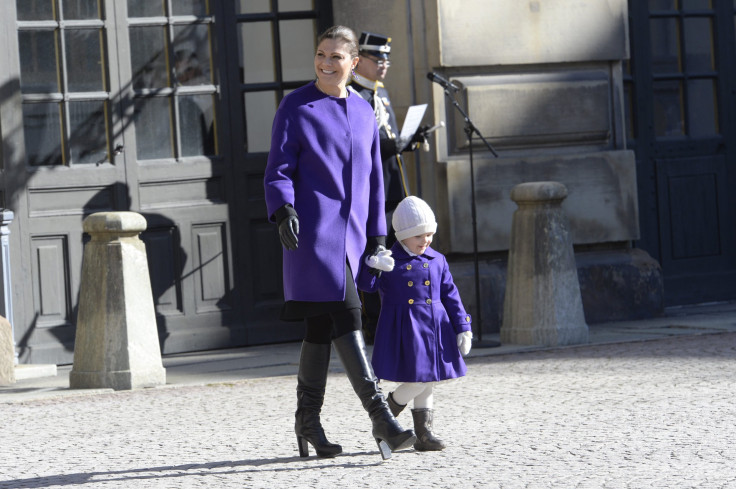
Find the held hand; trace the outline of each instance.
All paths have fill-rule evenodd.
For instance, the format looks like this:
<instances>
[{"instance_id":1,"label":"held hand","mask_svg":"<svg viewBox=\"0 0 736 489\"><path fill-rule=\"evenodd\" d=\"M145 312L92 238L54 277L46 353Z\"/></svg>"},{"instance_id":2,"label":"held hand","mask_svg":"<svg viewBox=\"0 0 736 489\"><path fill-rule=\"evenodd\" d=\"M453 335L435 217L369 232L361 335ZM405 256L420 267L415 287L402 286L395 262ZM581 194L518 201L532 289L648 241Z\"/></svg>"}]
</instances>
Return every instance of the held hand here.
<instances>
[{"instance_id":1,"label":"held hand","mask_svg":"<svg viewBox=\"0 0 736 489\"><path fill-rule=\"evenodd\" d=\"M297 217L292 215L285 218L279 223L279 235L281 243L287 250L295 251L298 247L299 222Z\"/></svg>"},{"instance_id":2,"label":"held hand","mask_svg":"<svg viewBox=\"0 0 736 489\"><path fill-rule=\"evenodd\" d=\"M428 143L427 137L428 137L427 131L429 128L429 126L423 126L419 127L412 137L402 145L403 149L400 151L402 152L415 150L424 145Z\"/></svg>"},{"instance_id":3,"label":"held hand","mask_svg":"<svg viewBox=\"0 0 736 489\"><path fill-rule=\"evenodd\" d=\"M471 349L473 336L471 331L468 331L457 334L457 344L459 349L462 356L467 356Z\"/></svg>"},{"instance_id":4,"label":"held hand","mask_svg":"<svg viewBox=\"0 0 736 489\"><path fill-rule=\"evenodd\" d=\"M427 143L427 141L429 126L420 126L417 130L413 136L411 142L417 144Z\"/></svg>"},{"instance_id":5,"label":"held hand","mask_svg":"<svg viewBox=\"0 0 736 489\"><path fill-rule=\"evenodd\" d=\"M376 254L366 257L365 262L370 268L377 269L382 271L391 272L394 267L394 260L392 257L392 252L380 246Z\"/></svg>"}]
</instances>

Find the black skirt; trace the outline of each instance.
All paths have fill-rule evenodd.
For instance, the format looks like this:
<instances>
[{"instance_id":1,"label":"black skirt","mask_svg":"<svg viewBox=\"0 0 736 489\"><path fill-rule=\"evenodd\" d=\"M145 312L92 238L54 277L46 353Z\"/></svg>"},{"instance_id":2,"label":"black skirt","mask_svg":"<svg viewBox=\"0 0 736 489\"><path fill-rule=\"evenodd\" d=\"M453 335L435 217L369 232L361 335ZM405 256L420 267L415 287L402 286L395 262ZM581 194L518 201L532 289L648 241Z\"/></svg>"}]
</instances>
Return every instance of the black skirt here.
<instances>
[{"instance_id":1,"label":"black skirt","mask_svg":"<svg viewBox=\"0 0 736 489\"><path fill-rule=\"evenodd\" d=\"M340 301L325 301L321 302L303 301L286 301L281 310L280 319L284 321L301 321L309 317L317 316L343 310L347 310L357 308L361 308L362 304L358 295L350 267L346 260L346 296L344 300Z\"/></svg>"}]
</instances>

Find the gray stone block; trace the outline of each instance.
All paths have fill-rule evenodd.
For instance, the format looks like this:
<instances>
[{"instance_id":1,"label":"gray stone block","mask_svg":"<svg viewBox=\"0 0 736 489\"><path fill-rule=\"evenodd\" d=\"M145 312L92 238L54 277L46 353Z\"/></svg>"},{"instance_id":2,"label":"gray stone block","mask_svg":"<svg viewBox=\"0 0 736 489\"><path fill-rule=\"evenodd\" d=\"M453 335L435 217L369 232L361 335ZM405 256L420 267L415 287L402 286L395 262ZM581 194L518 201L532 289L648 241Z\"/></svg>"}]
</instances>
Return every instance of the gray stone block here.
<instances>
[{"instance_id":1,"label":"gray stone block","mask_svg":"<svg viewBox=\"0 0 736 489\"><path fill-rule=\"evenodd\" d=\"M508 343L551 346L588 343L588 327L585 321L575 259L566 219L560 204L568 194L565 186L557 182L531 182L515 186L510 195L519 207L513 216L503 320L501 331L501 342Z\"/></svg>"},{"instance_id":2,"label":"gray stone block","mask_svg":"<svg viewBox=\"0 0 736 489\"><path fill-rule=\"evenodd\" d=\"M600 61L628 58L627 17L627 2L623 0L535 1L444 0L437 2L440 38L439 66L480 66L513 65Z\"/></svg>"},{"instance_id":3,"label":"gray stone block","mask_svg":"<svg viewBox=\"0 0 736 489\"><path fill-rule=\"evenodd\" d=\"M70 388L98 388L129 389L165 384L165 371L162 362L145 247L137 235L146 229L145 217L133 212L104 212L90 215L84 221L84 230L93 237L85 246L84 251L73 368L70 374Z\"/></svg>"}]
</instances>

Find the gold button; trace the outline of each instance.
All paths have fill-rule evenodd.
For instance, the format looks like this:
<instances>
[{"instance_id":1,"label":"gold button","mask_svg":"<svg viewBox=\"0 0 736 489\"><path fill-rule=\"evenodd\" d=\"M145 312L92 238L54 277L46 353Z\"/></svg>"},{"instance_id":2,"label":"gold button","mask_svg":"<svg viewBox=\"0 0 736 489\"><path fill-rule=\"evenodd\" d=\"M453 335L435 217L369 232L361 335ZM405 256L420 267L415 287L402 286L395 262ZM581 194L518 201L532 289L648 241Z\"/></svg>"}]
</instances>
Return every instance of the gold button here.
<instances>
[{"instance_id":1,"label":"gold button","mask_svg":"<svg viewBox=\"0 0 736 489\"><path fill-rule=\"evenodd\" d=\"M470 316L466 316L465 320L467 321L465 322L470 322L471 318L470 320Z\"/></svg>"},{"instance_id":2,"label":"gold button","mask_svg":"<svg viewBox=\"0 0 736 489\"><path fill-rule=\"evenodd\" d=\"M406 269L409 270L413 269L412 268L412 267L411 265L407 265Z\"/></svg>"},{"instance_id":3,"label":"gold button","mask_svg":"<svg viewBox=\"0 0 736 489\"><path fill-rule=\"evenodd\" d=\"M409 299L408 302L409 304L413 304L414 302L414 300L413 299Z\"/></svg>"},{"instance_id":4,"label":"gold button","mask_svg":"<svg viewBox=\"0 0 736 489\"><path fill-rule=\"evenodd\" d=\"M428 268L429 264L428 266L428 263L424 263L423 266L424 268Z\"/></svg>"},{"instance_id":5,"label":"gold button","mask_svg":"<svg viewBox=\"0 0 736 489\"><path fill-rule=\"evenodd\" d=\"M430 299L426 299L426 303L429 304L433 303L432 302L432 300Z\"/></svg>"},{"instance_id":6,"label":"gold button","mask_svg":"<svg viewBox=\"0 0 736 489\"><path fill-rule=\"evenodd\" d=\"M408 284L409 287L412 287L414 285L413 282L414 281L409 281Z\"/></svg>"},{"instance_id":7,"label":"gold button","mask_svg":"<svg viewBox=\"0 0 736 489\"><path fill-rule=\"evenodd\" d=\"M428 286L430 285L430 281L428 280L427 279L424 283L424 285Z\"/></svg>"}]
</instances>

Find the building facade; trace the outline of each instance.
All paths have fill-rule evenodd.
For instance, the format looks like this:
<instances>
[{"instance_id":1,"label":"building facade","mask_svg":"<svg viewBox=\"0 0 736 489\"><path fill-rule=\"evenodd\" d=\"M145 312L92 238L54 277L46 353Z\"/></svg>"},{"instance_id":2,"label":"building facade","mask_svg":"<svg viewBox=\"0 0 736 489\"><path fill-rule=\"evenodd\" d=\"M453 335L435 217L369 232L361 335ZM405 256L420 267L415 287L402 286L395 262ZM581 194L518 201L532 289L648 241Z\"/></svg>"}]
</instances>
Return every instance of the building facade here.
<instances>
[{"instance_id":1,"label":"building facade","mask_svg":"<svg viewBox=\"0 0 736 489\"><path fill-rule=\"evenodd\" d=\"M434 134L431 151L406 157L412 192L431 202L441 221L436 245L450 256L467 305L474 308L469 154L464 122L443 90L425 77L434 71L464 87L454 96L498 154L496 158L477 137L473 142L484 333L498 331L505 279L505 260L514 206L508 195L515 183L552 179L566 184L570 195L564 205L570 220L588 323L658 314L664 306L736 298L735 197L731 196L736 158L735 0L584 0L579 2L450 0L359 1L299 0L17 0L0 3L0 130L2 134L0 205L14 212L10 235L14 337L21 362L70 363L72 355L83 245L82 219L96 211L133 210L147 217L145 240L163 353L296 340L301 337L302 325L278 322L281 294L281 250L274 226L266 220L262 183L273 115L283 95L313 79L314 38L329 25L337 23L392 36L392 65L387 82L400 121L410 105L428 103L424 123L446 122L446 128Z\"/></svg>"}]
</instances>

